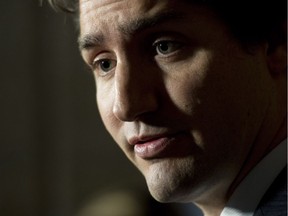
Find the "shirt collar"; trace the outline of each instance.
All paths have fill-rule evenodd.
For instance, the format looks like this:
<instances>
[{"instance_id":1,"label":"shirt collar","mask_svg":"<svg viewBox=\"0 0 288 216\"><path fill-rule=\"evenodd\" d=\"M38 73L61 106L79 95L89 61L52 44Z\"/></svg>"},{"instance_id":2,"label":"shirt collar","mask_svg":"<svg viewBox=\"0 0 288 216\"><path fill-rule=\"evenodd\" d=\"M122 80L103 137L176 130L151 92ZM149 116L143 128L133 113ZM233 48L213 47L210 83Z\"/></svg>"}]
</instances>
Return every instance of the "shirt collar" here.
<instances>
[{"instance_id":1,"label":"shirt collar","mask_svg":"<svg viewBox=\"0 0 288 216\"><path fill-rule=\"evenodd\" d=\"M226 205L220 216L252 216L256 208L264 194L275 179L281 171L286 165L287 161L286 157L286 153L287 139L282 142L274 149L262 160L258 163L239 185L234 192Z\"/></svg>"}]
</instances>

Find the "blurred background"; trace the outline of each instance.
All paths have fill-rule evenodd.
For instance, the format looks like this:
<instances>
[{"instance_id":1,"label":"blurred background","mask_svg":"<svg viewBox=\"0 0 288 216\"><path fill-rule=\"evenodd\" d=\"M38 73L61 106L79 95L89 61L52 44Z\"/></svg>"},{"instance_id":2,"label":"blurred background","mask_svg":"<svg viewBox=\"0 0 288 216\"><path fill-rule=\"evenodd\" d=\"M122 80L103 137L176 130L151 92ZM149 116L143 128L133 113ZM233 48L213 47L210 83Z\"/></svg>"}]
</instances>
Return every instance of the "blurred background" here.
<instances>
[{"instance_id":1,"label":"blurred background","mask_svg":"<svg viewBox=\"0 0 288 216\"><path fill-rule=\"evenodd\" d=\"M143 178L133 165L129 162L106 132L99 117L95 102L95 89L93 77L89 70L84 66L77 48L77 35L72 18L64 14L54 12L45 1L41 5L39 0L11 0L0 2L0 62L0 211L0 216L71 216L75 215L96 216L88 213L97 203L105 201L107 193L112 193L115 200L108 199L107 203L118 202L119 193L131 200L137 200L141 203L151 203L155 204L146 193L146 186ZM178 206L156 204L157 208L170 209ZM180 215L175 213L169 210L170 215ZM105 216L103 212L97 216Z\"/></svg>"}]
</instances>

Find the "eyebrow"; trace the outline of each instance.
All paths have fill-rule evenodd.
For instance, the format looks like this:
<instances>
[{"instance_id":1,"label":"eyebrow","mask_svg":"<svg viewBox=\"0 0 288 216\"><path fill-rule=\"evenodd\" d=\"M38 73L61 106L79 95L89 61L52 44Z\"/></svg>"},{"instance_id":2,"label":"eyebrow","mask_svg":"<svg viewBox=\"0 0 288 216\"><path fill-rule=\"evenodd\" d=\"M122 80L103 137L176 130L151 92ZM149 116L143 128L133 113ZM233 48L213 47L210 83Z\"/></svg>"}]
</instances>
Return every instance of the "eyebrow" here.
<instances>
[{"instance_id":1,"label":"eyebrow","mask_svg":"<svg viewBox=\"0 0 288 216\"><path fill-rule=\"evenodd\" d=\"M78 40L78 44L80 51L84 50L88 50L96 46L104 43L104 35L100 32L96 34L87 34L82 37L79 37Z\"/></svg>"},{"instance_id":2,"label":"eyebrow","mask_svg":"<svg viewBox=\"0 0 288 216\"><path fill-rule=\"evenodd\" d=\"M118 30L122 33L128 36L133 35L140 32L153 27L158 26L161 24L176 20L183 19L184 17L183 13L178 12L174 11L164 11L166 12L159 13L152 17L141 18L123 23L119 25ZM91 49L95 47L100 46L105 42L105 38L102 32L100 30L99 32L93 33L89 33L83 36L78 38L79 49L82 51Z\"/></svg>"},{"instance_id":3,"label":"eyebrow","mask_svg":"<svg viewBox=\"0 0 288 216\"><path fill-rule=\"evenodd\" d=\"M161 24L176 20L183 19L183 13L178 12L174 11L167 11L165 12L159 13L152 17L144 18L137 19L127 23L121 24L119 27L119 31L127 35L132 35L138 32L140 32L150 28L152 28Z\"/></svg>"}]
</instances>

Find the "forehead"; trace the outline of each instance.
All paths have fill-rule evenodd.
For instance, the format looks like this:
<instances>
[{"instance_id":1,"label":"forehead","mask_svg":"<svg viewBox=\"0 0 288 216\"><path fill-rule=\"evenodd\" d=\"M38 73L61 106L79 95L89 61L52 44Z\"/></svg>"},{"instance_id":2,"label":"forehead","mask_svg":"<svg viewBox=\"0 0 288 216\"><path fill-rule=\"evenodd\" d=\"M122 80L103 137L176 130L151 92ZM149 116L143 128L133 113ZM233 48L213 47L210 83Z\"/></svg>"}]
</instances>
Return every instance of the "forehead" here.
<instances>
[{"instance_id":1,"label":"forehead","mask_svg":"<svg viewBox=\"0 0 288 216\"><path fill-rule=\"evenodd\" d=\"M110 27L114 25L120 25L123 23L131 22L144 17L148 17L153 16L158 13L176 9L175 7L176 0L79 0L80 14L80 29L82 34L93 29L97 30L101 29L102 31L105 27Z\"/></svg>"},{"instance_id":2,"label":"forehead","mask_svg":"<svg viewBox=\"0 0 288 216\"><path fill-rule=\"evenodd\" d=\"M132 10L136 12L145 13L149 12L151 9L152 11L158 8L159 7L167 5L178 1L174 0L79 0L80 10L80 15L84 15L90 12L95 12L104 13L113 11L116 12L124 11L129 13Z\"/></svg>"},{"instance_id":3,"label":"forehead","mask_svg":"<svg viewBox=\"0 0 288 216\"><path fill-rule=\"evenodd\" d=\"M79 4L81 9L84 9L88 7L92 7L95 9L100 8L104 9L102 8L108 9L120 7L123 8L123 6L127 8L128 8L131 6L136 7L139 9L147 9L151 8L156 5L160 3L161 5L161 3L175 2L175 0L79 0Z\"/></svg>"}]
</instances>

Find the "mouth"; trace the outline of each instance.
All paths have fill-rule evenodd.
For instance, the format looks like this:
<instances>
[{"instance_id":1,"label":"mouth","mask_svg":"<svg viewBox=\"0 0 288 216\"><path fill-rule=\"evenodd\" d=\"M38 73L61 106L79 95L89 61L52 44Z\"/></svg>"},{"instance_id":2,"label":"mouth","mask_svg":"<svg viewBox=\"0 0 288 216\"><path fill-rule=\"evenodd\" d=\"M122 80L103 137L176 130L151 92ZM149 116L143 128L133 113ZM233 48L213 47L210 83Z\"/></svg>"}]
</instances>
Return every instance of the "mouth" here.
<instances>
[{"instance_id":1,"label":"mouth","mask_svg":"<svg viewBox=\"0 0 288 216\"><path fill-rule=\"evenodd\" d=\"M179 132L179 133L168 135L159 135L136 138L129 140L129 144L133 145L134 147L134 151L135 155L141 158L146 160L151 159L155 159L169 157L173 157L183 155L183 153L187 154L189 148L188 146L189 141L187 140L187 136L184 132Z\"/></svg>"}]
</instances>

